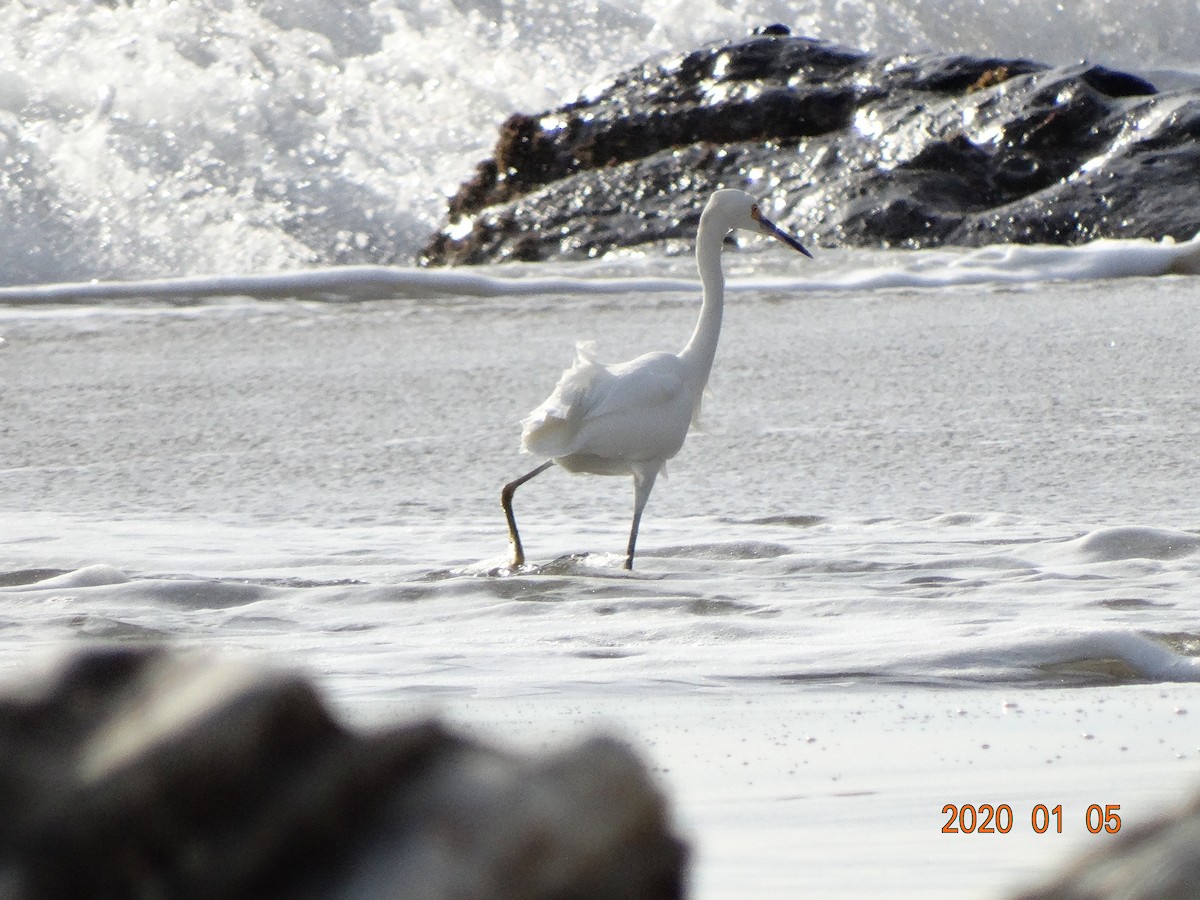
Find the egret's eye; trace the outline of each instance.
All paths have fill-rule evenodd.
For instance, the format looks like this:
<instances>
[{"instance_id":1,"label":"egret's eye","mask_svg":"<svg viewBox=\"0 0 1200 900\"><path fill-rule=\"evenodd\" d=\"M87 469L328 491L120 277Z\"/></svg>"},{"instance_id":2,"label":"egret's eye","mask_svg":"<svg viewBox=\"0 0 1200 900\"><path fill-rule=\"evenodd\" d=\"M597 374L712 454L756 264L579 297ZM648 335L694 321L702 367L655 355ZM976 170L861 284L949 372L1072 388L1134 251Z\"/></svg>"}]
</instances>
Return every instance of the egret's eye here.
<instances>
[{"instance_id":1,"label":"egret's eye","mask_svg":"<svg viewBox=\"0 0 1200 900\"><path fill-rule=\"evenodd\" d=\"M761 216L760 210L757 204L754 204L751 209L751 217L757 220Z\"/></svg>"}]
</instances>

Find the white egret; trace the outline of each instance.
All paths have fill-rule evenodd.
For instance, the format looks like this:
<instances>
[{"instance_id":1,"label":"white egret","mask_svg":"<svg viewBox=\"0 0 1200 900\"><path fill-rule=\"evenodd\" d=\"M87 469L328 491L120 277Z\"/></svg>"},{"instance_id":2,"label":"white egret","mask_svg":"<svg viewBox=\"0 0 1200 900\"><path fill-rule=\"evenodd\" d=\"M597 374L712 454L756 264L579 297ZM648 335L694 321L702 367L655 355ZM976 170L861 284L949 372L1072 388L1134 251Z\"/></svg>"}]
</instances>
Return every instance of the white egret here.
<instances>
[{"instance_id":1,"label":"white egret","mask_svg":"<svg viewBox=\"0 0 1200 900\"><path fill-rule=\"evenodd\" d=\"M801 243L768 220L753 197L739 190L727 189L714 192L701 215L696 242L696 261L703 287L700 316L689 341L679 353L653 352L619 365L605 366L594 359L590 344L579 343L575 363L564 372L551 395L522 421L522 450L548 459L528 473L505 485L501 497L509 528L514 568L524 565L525 558L511 503L517 488L555 464L571 472L604 475L632 475L634 486L634 509L624 566L631 570L641 516L656 479L666 461L679 452L690 426L697 420L703 394L715 356L723 315L724 281L720 252L726 235L738 227L774 237L805 256L812 256Z\"/></svg>"}]
</instances>

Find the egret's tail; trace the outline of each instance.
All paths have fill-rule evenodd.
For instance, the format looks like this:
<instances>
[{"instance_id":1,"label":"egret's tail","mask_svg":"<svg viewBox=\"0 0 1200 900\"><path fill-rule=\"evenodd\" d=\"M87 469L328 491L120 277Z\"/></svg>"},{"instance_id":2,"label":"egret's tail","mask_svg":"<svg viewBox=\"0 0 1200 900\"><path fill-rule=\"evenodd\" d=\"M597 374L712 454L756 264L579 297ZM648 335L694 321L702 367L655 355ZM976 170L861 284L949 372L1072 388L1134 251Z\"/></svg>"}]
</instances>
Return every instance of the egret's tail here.
<instances>
[{"instance_id":1,"label":"egret's tail","mask_svg":"<svg viewBox=\"0 0 1200 900\"><path fill-rule=\"evenodd\" d=\"M572 453L571 443L577 433L579 424L586 412L583 402L592 384L607 371L596 359L597 348L594 341L581 341L576 344L576 357L571 367L564 372L550 396L522 420L522 451L552 459Z\"/></svg>"}]
</instances>

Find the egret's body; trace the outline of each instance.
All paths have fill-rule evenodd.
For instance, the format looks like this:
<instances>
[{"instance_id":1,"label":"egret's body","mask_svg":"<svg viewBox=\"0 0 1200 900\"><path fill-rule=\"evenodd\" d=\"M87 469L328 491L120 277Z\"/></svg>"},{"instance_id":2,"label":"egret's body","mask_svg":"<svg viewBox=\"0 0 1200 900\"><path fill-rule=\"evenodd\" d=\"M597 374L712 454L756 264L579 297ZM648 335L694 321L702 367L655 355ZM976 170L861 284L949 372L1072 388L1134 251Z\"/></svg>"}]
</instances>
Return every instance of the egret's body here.
<instances>
[{"instance_id":1,"label":"egret's body","mask_svg":"<svg viewBox=\"0 0 1200 900\"><path fill-rule=\"evenodd\" d=\"M715 356L723 312L724 282L720 258L722 242L731 230L741 227L773 236L807 256L809 251L762 216L753 198L737 189L714 192L702 215L697 236L696 256L704 294L699 319L688 344L677 354L656 351L618 365L606 366L596 361L591 344L579 343L575 363L564 372L552 394L523 420L522 449L548 460L503 488L502 497L513 547L513 567L524 565L524 553L511 507L516 488L555 464L571 472L604 475L632 475L635 492L634 513L624 566L631 569L640 519L655 480L667 460L677 455L692 424L697 420L702 397Z\"/></svg>"}]
</instances>

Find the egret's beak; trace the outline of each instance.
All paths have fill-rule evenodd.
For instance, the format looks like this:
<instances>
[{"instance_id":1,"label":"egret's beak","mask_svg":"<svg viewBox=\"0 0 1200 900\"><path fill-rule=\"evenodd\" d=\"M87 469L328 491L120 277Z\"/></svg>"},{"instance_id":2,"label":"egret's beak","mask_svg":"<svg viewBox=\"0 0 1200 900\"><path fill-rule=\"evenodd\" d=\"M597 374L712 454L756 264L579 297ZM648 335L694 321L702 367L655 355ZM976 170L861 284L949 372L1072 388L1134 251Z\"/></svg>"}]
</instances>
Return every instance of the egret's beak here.
<instances>
[{"instance_id":1,"label":"egret's beak","mask_svg":"<svg viewBox=\"0 0 1200 900\"><path fill-rule=\"evenodd\" d=\"M759 226L761 233L775 238L795 250L812 259L812 254L794 237L781 229L764 216L755 208L752 214Z\"/></svg>"}]
</instances>

